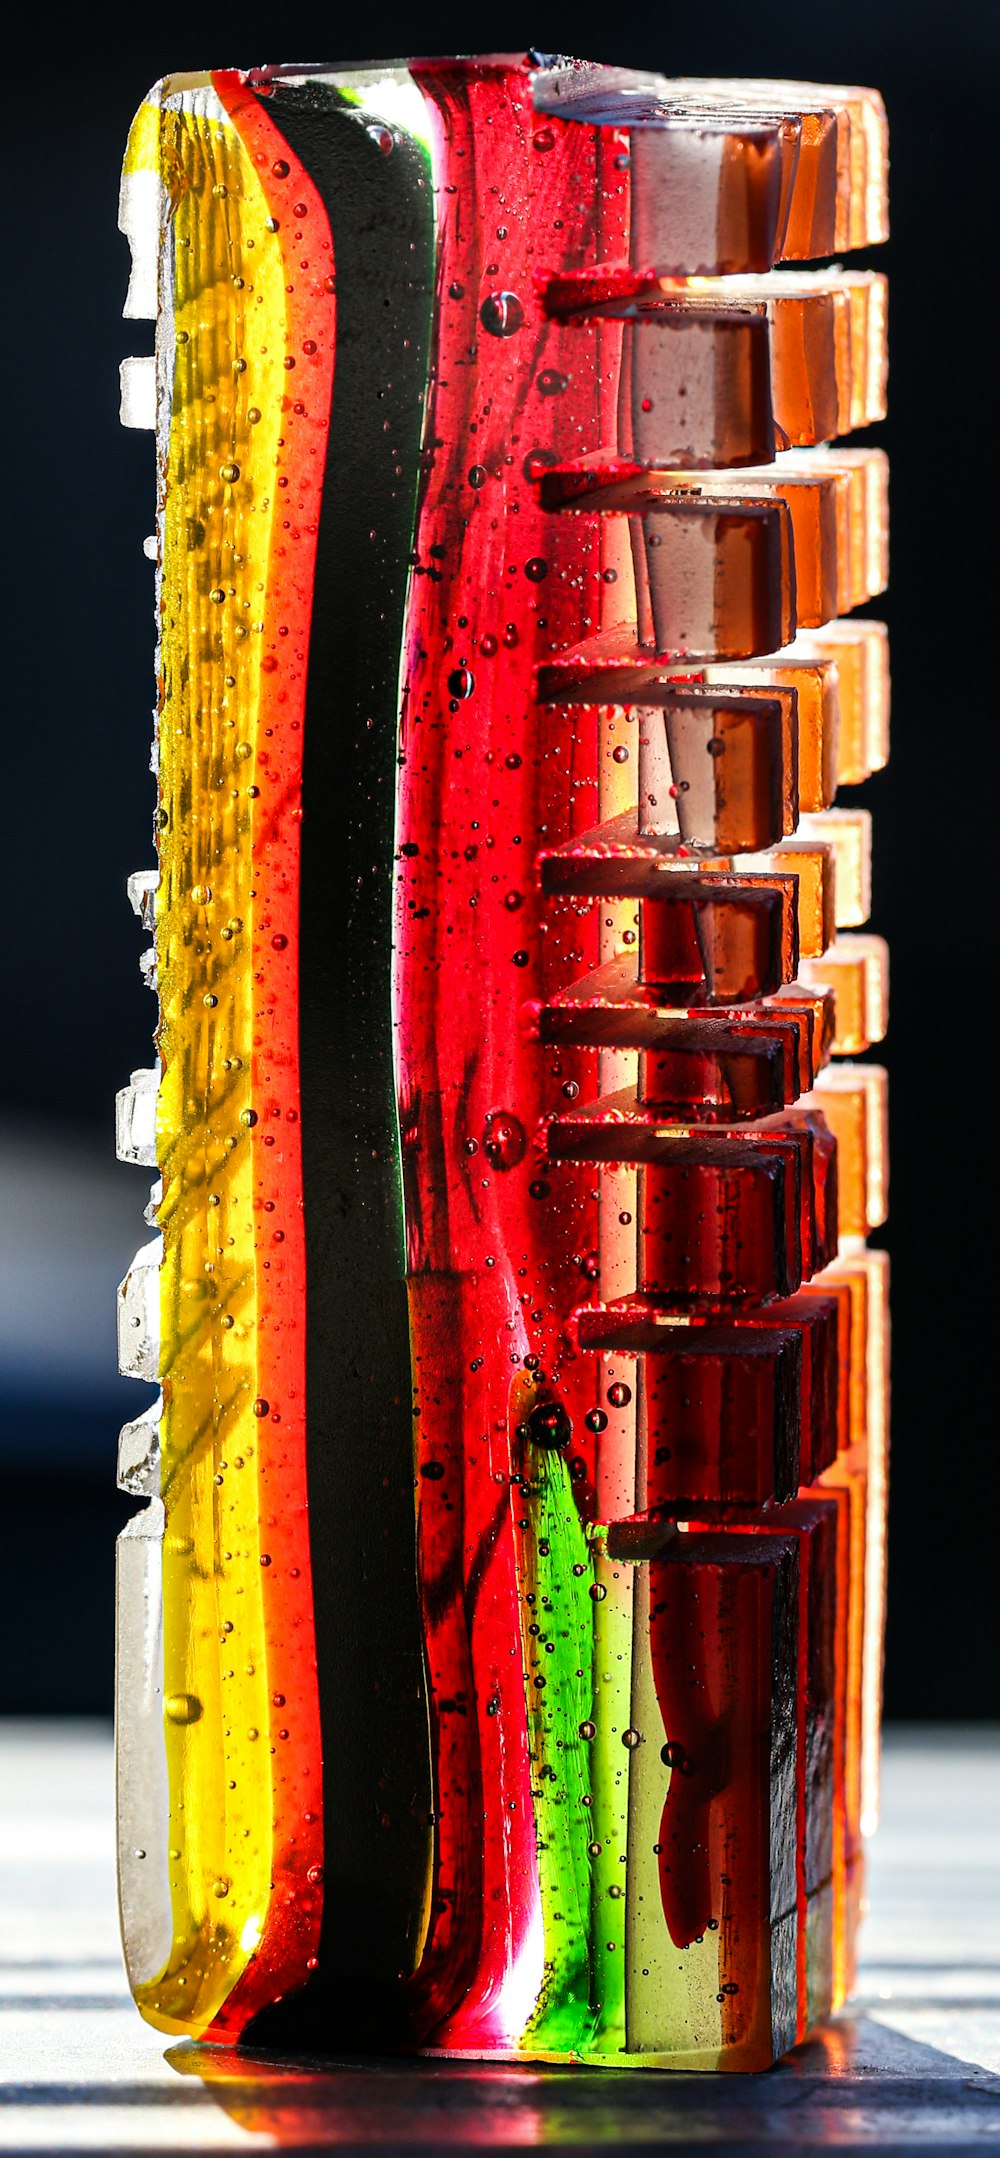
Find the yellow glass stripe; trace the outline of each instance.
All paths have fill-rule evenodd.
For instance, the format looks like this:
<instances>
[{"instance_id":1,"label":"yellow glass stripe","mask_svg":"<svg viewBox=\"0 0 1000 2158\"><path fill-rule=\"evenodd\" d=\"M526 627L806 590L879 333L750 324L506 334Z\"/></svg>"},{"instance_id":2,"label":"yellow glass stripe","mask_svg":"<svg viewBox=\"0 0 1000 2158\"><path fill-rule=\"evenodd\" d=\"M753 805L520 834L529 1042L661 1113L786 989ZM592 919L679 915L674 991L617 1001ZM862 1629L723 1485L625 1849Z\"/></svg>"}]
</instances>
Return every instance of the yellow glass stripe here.
<instances>
[{"instance_id":1,"label":"yellow glass stripe","mask_svg":"<svg viewBox=\"0 0 1000 2158\"><path fill-rule=\"evenodd\" d=\"M196 110L142 107L128 158L147 162L154 114L157 164L171 201L175 356L168 438L161 442L161 659L157 940L162 1076L158 1114L164 1256L161 1278L162 1486L168 1517L163 1559L165 1739L170 1797L170 1884L175 1939L167 1967L136 1996L146 2016L163 2029L197 2035L221 2008L261 1937L269 1905L272 1856L272 1774L269 1697L262 1625L255 1363L256 1318L250 1088L253 1006L251 830L260 685L259 660L284 380L285 305L281 255L252 165L231 127Z\"/></svg>"}]
</instances>

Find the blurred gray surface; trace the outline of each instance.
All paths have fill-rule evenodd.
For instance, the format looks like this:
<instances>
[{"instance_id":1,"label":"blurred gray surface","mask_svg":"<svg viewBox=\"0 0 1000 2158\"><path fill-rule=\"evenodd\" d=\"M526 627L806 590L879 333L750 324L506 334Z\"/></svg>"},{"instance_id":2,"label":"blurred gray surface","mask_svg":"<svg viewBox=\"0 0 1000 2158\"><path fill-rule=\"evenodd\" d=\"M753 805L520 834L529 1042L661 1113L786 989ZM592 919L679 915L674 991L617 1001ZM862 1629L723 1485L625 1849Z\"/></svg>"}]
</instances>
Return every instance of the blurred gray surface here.
<instances>
[{"instance_id":1,"label":"blurred gray surface","mask_svg":"<svg viewBox=\"0 0 1000 2158\"><path fill-rule=\"evenodd\" d=\"M141 1214L149 1193L149 1175L115 1162L112 1106L105 1141L86 1142L58 1123L0 1118L0 1464L20 1472L47 1471L55 1465L108 1475L113 1453L116 1420L137 1412L146 1398L117 1377L116 1288L137 1248L149 1235ZM96 1414L105 1416L107 1445L96 1459L92 1455Z\"/></svg>"},{"instance_id":2,"label":"blurred gray surface","mask_svg":"<svg viewBox=\"0 0 1000 2158\"><path fill-rule=\"evenodd\" d=\"M631 2151L710 2146L729 2155L782 2151L960 2153L1000 2148L1000 1729L896 1728L886 1746L883 1827L874 1845L859 1995L848 2013L768 2076L714 2078L346 2061L315 2069L170 2044L141 2023L128 1998L118 1950L114 1894L111 1739L99 1726L8 1723L0 1736L0 2150L31 2152L180 2152L279 2148L418 2154L540 2148L582 2153L618 2144Z\"/></svg>"}]
</instances>

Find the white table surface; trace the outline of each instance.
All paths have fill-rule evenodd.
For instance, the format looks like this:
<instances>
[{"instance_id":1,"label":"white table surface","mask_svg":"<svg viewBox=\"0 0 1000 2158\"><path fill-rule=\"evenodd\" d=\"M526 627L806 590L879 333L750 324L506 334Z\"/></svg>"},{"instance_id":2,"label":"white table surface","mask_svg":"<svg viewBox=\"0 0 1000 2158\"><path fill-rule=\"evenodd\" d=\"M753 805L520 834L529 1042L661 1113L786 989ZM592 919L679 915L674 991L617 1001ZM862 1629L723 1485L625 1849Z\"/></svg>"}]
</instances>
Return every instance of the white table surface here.
<instances>
[{"instance_id":1,"label":"white table surface","mask_svg":"<svg viewBox=\"0 0 1000 2158\"><path fill-rule=\"evenodd\" d=\"M1000 1728L896 1728L886 1742L883 1825L873 1847L859 1992L848 2012L768 2076L713 2078L346 2060L317 2069L166 2043L140 2021L128 1998L118 1946L114 1887L111 1741L100 1725L0 1722L0 2150L21 2152L185 2152L292 2148L407 2154L549 2148L580 2154L619 2143L627 2151L711 2147L733 2158L767 2151L960 2153L1000 2148Z\"/></svg>"}]
</instances>

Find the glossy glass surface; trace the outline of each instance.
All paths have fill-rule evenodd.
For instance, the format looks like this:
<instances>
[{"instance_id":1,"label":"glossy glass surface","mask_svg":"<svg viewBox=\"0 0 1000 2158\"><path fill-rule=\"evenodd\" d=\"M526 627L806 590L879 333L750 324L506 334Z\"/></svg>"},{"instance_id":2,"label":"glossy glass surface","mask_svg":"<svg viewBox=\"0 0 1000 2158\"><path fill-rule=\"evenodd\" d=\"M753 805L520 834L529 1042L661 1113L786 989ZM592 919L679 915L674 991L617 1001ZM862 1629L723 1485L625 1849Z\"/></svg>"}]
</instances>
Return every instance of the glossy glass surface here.
<instances>
[{"instance_id":1,"label":"glossy glass surface","mask_svg":"<svg viewBox=\"0 0 1000 2158\"><path fill-rule=\"evenodd\" d=\"M122 1434L121 1481L145 1505L120 1540L120 1879L130 1982L145 2016L170 2032L265 2045L707 2069L765 2067L844 1997L876 1800L886 1454L885 1262L861 1240L885 1215L884 1073L858 1056L885 1026L882 946L849 934L869 913L870 819L833 796L885 762L888 673L880 624L836 621L886 580L885 458L827 441L882 414L885 287L867 270L771 275L773 265L867 244L884 231L885 121L874 92L668 82L575 63L499 58L175 78L151 93L132 130L121 203L134 258L129 311L156 315L156 360L125 363L122 417L157 428L158 868L133 880L159 997L158 1060L118 1097L119 1151L161 1177L119 1307L123 1368L160 1383L161 1401Z\"/></svg>"}]
</instances>

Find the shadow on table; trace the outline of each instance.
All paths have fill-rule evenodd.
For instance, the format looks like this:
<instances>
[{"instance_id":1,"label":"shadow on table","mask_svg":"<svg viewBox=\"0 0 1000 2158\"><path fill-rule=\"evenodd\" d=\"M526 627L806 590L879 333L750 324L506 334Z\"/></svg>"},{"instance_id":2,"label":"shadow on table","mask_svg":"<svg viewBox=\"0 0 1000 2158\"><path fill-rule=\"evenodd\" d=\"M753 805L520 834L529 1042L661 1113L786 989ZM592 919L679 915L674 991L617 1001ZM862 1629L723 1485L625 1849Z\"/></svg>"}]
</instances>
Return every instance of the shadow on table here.
<instances>
[{"instance_id":1,"label":"shadow on table","mask_svg":"<svg viewBox=\"0 0 1000 2158\"><path fill-rule=\"evenodd\" d=\"M949 2158L997 2144L1000 2137L1000 2077L897 2033L868 2017L840 2018L767 2075L730 2077L401 2060L288 2061L185 2043L165 2055L179 2075L200 2078L206 2091L242 2129L302 2150L335 2147L349 2158L350 2153L451 2154L544 2147L581 2154L622 2143L629 2151L689 2144L724 2147L729 2158L760 2154L772 2142L784 2150L861 2151L948 2150Z\"/></svg>"}]
</instances>

